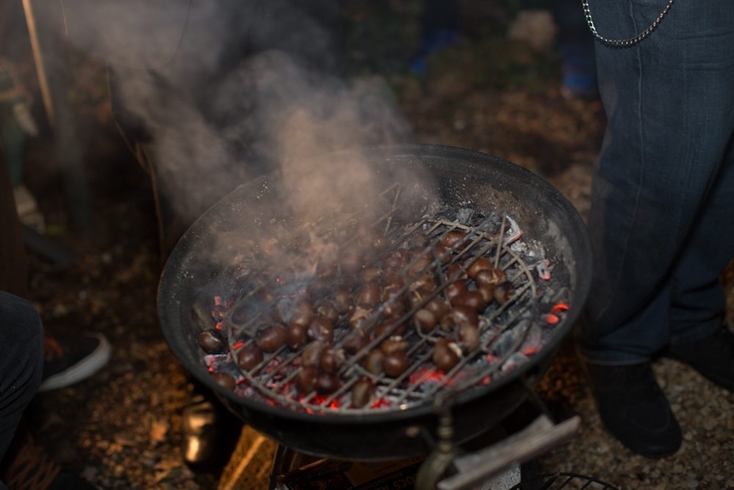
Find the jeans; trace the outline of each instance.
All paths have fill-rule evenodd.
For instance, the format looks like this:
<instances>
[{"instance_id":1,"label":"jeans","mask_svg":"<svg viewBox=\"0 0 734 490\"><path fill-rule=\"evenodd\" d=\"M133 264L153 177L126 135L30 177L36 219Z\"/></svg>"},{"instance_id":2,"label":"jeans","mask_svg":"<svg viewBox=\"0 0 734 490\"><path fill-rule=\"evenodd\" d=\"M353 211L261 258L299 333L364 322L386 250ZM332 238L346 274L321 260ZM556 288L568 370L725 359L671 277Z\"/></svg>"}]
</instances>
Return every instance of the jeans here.
<instances>
[{"instance_id":1,"label":"jeans","mask_svg":"<svg viewBox=\"0 0 734 490\"><path fill-rule=\"evenodd\" d=\"M41 381L43 366L43 330L40 317L29 301L0 290L0 461L1 461L13 437L24 410L36 393Z\"/></svg>"},{"instance_id":2,"label":"jeans","mask_svg":"<svg viewBox=\"0 0 734 490\"><path fill-rule=\"evenodd\" d=\"M582 352L590 362L617 364L642 362L669 344L686 343L704 338L720 328L726 299L717 279L734 255L734 29L734 10L731 0L700 0L676 3L651 35L632 47L618 48L596 42L596 55L602 99L609 123L593 175L591 211L588 224L594 255L594 275L592 289L581 330ZM598 32L608 38L628 38L650 26L669 0L591 0L590 5Z\"/></svg>"}]
</instances>

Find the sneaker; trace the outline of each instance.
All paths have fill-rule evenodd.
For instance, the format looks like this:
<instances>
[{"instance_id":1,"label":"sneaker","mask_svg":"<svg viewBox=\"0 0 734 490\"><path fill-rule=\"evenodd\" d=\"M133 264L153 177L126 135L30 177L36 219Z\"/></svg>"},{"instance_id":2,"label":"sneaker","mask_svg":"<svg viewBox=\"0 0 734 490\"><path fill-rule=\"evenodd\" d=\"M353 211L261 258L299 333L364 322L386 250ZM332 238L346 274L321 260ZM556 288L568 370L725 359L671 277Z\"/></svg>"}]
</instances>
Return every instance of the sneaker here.
<instances>
[{"instance_id":1,"label":"sneaker","mask_svg":"<svg viewBox=\"0 0 734 490\"><path fill-rule=\"evenodd\" d=\"M99 334L86 334L79 337L44 337L44 361L42 382L38 391L43 392L67 387L90 377L107 364L111 356L111 348L107 339Z\"/></svg>"},{"instance_id":2,"label":"sneaker","mask_svg":"<svg viewBox=\"0 0 734 490\"><path fill-rule=\"evenodd\" d=\"M64 470L50 458L42 448L35 443L29 433L18 433L6 457L9 461L4 465L0 474L0 488L7 488L11 490L94 490L98 488L86 480Z\"/></svg>"},{"instance_id":3,"label":"sneaker","mask_svg":"<svg viewBox=\"0 0 734 490\"><path fill-rule=\"evenodd\" d=\"M669 345L663 355L684 363L695 369L705 377L719 386L730 391L734 391L734 334L725 327L721 327L714 335L700 341L683 345Z\"/></svg>"},{"instance_id":4,"label":"sneaker","mask_svg":"<svg viewBox=\"0 0 734 490\"><path fill-rule=\"evenodd\" d=\"M587 367L600 415L605 426L621 443L636 453L651 458L660 458L672 455L680 448L682 441L681 429L671 409L666 397L656 380L650 362L643 362L630 365L611 366L588 363Z\"/></svg>"}]
</instances>

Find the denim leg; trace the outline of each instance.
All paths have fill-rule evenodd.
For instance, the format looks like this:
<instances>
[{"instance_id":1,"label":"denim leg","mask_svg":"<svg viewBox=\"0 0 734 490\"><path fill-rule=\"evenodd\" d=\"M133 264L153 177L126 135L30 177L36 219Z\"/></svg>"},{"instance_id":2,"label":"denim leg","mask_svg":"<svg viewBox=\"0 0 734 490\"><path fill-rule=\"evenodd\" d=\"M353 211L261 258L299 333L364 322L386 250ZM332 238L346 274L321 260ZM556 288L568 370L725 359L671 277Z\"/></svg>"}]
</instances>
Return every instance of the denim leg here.
<instances>
[{"instance_id":1,"label":"denim leg","mask_svg":"<svg viewBox=\"0 0 734 490\"><path fill-rule=\"evenodd\" d=\"M0 461L6 452L21 418L23 411L36 393L41 381L43 357L42 341L43 337L41 320L34 308L29 302L19 297L0 291Z\"/></svg>"},{"instance_id":2,"label":"denim leg","mask_svg":"<svg viewBox=\"0 0 734 490\"><path fill-rule=\"evenodd\" d=\"M734 223L734 207L719 206L720 217L706 214L713 201L727 202L728 196L719 197L713 184L729 175L722 163L734 129L734 10L729 0L701 0L694 2L676 2L652 35L631 48L614 48L597 42L596 54L603 101L608 117L608 128L594 172L589 230L594 252L594 278L581 340L585 356L595 362L626 363L644 361L670 341L671 305L690 297L687 293L710 280L710 271L692 271L693 256L707 253L695 249L706 240L716 240L721 253L731 258L732 226L715 229L724 217ZM627 38L649 26L668 2L660 0L625 0L609 2L591 0L591 8L600 35L613 38ZM681 275L676 275L676 265L683 256ZM699 225L698 233L690 234Z\"/></svg>"},{"instance_id":3,"label":"denim leg","mask_svg":"<svg viewBox=\"0 0 734 490\"><path fill-rule=\"evenodd\" d=\"M730 142L728 152L703 211L696 219L694 227L676 268L671 282L672 302L670 317L670 342L674 344L689 343L709 336L721 327L726 306L726 295L720 283L720 274L734 256L734 234L730 231L734 223L734 137Z\"/></svg>"}]
</instances>

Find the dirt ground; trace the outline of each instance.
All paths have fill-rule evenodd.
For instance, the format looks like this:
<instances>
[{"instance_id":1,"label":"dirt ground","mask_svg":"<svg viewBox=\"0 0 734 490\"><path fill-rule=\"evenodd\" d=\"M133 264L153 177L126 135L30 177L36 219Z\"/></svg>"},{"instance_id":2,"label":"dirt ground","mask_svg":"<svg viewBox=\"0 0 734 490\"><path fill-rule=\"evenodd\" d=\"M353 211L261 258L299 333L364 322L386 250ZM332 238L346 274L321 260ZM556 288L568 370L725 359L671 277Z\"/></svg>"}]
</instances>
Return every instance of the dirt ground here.
<instances>
[{"instance_id":1,"label":"dirt ground","mask_svg":"<svg viewBox=\"0 0 734 490\"><path fill-rule=\"evenodd\" d=\"M68 201L53 161L53 146L50 140L33 141L28 150L29 184L36 193L47 222L46 237L75 256L73 265L58 265L31 251L32 298L50 332L96 331L105 334L114 346L112 362L96 376L72 387L39 395L28 413L37 438L56 460L104 489L217 489L220 473L193 473L181 463L181 413L191 386L186 373L169 350L158 324L155 297L161 262L150 179L129 154L108 114L104 91L99 92L100 66L82 59L78 86L87 97L79 103L78 123L84 138L85 168L92 200L93 228L89 234L79 234L69 223ZM379 19L379 12L353 10L353 55L367 76L380 76L391 88L397 107L411 124L417 142L449 145L487 152L533 171L558 188L585 218L589 207L591 169L606 125L600 101L567 99L561 96L559 59L554 47L538 52L521 43L503 41L503 36L475 37L478 21L466 23L467 34L458 44L435 59L426 79L415 78L403 69L412 44L400 44L399 51L374 43L360 51ZM678 455L663 461L649 461L632 455L603 432L585 381L571 350L562 350L537 391L559 417L582 416L582 432L567 444L539 459L544 472L570 471L594 476L623 488L734 488L729 476L734 455L732 408L734 397L705 383L696 375L669 361L655 365L682 421L692 421L686 427L684 448ZM482 14L497 25L507 22L508 11L486 11ZM400 35L414 40L415 24L403 24ZM388 35L402 26L380 23ZM487 79L482 73L496 73L498 77Z\"/></svg>"}]
</instances>

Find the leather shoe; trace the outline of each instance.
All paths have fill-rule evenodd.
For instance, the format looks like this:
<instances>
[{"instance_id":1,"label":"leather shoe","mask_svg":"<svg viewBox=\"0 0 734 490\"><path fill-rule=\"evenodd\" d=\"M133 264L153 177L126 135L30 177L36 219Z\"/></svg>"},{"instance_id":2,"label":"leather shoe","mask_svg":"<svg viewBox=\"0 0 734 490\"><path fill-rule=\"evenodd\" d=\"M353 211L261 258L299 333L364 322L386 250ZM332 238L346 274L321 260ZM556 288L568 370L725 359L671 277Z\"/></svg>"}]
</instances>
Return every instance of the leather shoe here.
<instances>
[{"instance_id":1,"label":"leather shoe","mask_svg":"<svg viewBox=\"0 0 734 490\"><path fill-rule=\"evenodd\" d=\"M682 441L681 429L670 407L668 400L656 381L650 362L644 362L635 364L610 366L588 363L587 367L601 418L608 430L623 444L636 453L651 458L660 458L672 455L680 448Z\"/></svg>"},{"instance_id":2,"label":"leather shoe","mask_svg":"<svg viewBox=\"0 0 734 490\"><path fill-rule=\"evenodd\" d=\"M663 355L684 363L694 368L705 377L719 386L734 392L734 334L723 326L713 335L705 339L696 342L683 345L669 345Z\"/></svg>"}]
</instances>

